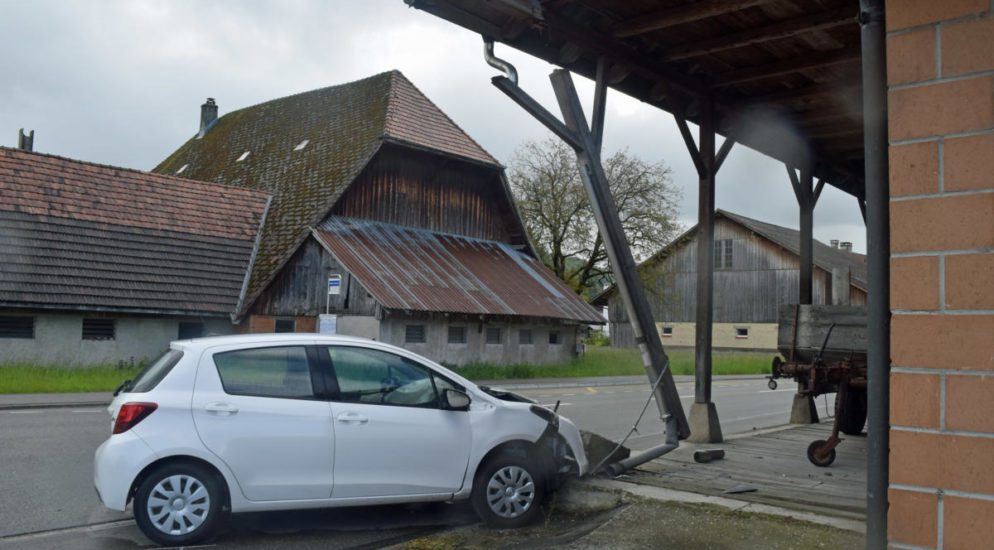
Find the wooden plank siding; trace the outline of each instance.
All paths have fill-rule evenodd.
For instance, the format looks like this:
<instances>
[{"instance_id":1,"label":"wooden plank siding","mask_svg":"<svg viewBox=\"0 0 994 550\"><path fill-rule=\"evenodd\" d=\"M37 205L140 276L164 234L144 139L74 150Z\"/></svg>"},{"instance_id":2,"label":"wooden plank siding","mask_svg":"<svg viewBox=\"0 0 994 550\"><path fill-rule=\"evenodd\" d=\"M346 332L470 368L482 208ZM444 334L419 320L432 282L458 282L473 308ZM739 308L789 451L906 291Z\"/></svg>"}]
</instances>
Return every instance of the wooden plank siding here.
<instances>
[{"instance_id":1,"label":"wooden plank siding","mask_svg":"<svg viewBox=\"0 0 994 550\"><path fill-rule=\"evenodd\" d=\"M732 240L732 267L714 269L714 323L777 323L779 305L797 303L799 295L799 259L795 254L725 218L718 218L715 225L715 240ZM654 317L658 322L687 323L695 321L697 272L696 268L697 236L695 232L663 259L643 269L643 279ZM618 347L634 347L626 311L615 293L608 299L608 310L613 344ZM831 273L815 266L813 280L813 303L822 305L830 297ZM851 286L851 304L862 305L867 301L865 291Z\"/></svg>"},{"instance_id":2,"label":"wooden plank siding","mask_svg":"<svg viewBox=\"0 0 994 550\"><path fill-rule=\"evenodd\" d=\"M251 313L258 315L281 316L315 316L325 311L327 297L327 279L329 274L342 274L342 294L330 297L329 312L341 315L359 315L372 316L377 314L377 304L362 285L344 269L334 257L312 238L308 238L252 307Z\"/></svg>"},{"instance_id":3,"label":"wooden plank siding","mask_svg":"<svg viewBox=\"0 0 994 550\"><path fill-rule=\"evenodd\" d=\"M332 210L332 215L373 220L405 226L519 245L527 243L525 237L517 227L514 214L505 198L498 170L447 159L438 155L401 149L387 145L383 148L374 160L349 188Z\"/></svg>"}]
</instances>

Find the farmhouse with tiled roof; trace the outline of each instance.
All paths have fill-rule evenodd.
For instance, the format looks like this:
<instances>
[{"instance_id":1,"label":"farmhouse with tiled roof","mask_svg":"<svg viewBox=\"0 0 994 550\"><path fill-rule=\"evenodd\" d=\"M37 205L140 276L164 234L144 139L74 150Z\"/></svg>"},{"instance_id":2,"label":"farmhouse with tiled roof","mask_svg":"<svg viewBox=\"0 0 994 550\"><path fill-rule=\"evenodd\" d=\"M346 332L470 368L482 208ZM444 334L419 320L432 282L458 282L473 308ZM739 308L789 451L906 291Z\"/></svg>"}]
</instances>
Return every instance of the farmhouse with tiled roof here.
<instances>
[{"instance_id":1,"label":"farmhouse with tiled roof","mask_svg":"<svg viewBox=\"0 0 994 550\"><path fill-rule=\"evenodd\" d=\"M90 364L141 361L160 353L172 339L231 332L231 315L245 291L246 274L268 202L267 193L90 163L15 149L0 148L0 356L4 362L28 362L38 364Z\"/></svg>"},{"instance_id":2,"label":"farmhouse with tiled roof","mask_svg":"<svg viewBox=\"0 0 994 550\"><path fill-rule=\"evenodd\" d=\"M265 191L273 196L244 300L234 313L240 330L255 332L332 330L387 341L448 363L564 360L573 356L578 327L604 320L536 259L510 195L502 166L400 73L394 70L358 81L273 100L216 117L217 107L212 99L202 106L201 130L153 170L160 173Z\"/></svg>"}]
</instances>

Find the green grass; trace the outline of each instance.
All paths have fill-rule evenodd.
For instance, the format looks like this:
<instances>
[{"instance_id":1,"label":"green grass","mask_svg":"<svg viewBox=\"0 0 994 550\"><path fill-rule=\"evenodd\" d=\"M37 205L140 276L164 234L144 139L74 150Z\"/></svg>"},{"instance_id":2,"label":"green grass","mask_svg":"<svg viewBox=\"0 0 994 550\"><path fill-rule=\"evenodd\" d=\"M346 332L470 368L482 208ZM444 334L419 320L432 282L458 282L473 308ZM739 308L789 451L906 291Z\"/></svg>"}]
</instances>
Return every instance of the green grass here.
<instances>
[{"instance_id":1,"label":"green grass","mask_svg":"<svg viewBox=\"0 0 994 550\"><path fill-rule=\"evenodd\" d=\"M21 364L0 364L0 393L66 393L112 391L123 381L134 377L141 368L137 366L120 368L116 366L73 367L41 366Z\"/></svg>"},{"instance_id":2,"label":"green grass","mask_svg":"<svg viewBox=\"0 0 994 550\"><path fill-rule=\"evenodd\" d=\"M589 346L585 356L566 363L543 365L517 364L511 365L473 364L453 369L470 380L492 380L640 375L644 372L638 352L633 349L613 349L609 347ZM140 366L122 368L114 366L74 367L39 366L23 364L0 364L0 393L59 393L113 391L122 381L135 377ZM774 352L725 352L716 351L714 355L713 374L766 374ZM693 374L693 351L668 351L674 375Z\"/></svg>"},{"instance_id":3,"label":"green grass","mask_svg":"<svg viewBox=\"0 0 994 550\"><path fill-rule=\"evenodd\" d=\"M638 350L632 349L614 349L609 347L589 346L584 356L565 363L542 365L521 364L509 365L497 365L481 363L452 368L458 373L471 380L486 380L583 377L639 375L645 373ZM774 352L731 352L715 351L713 358L713 371L715 375L752 374L763 374L768 373ZM694 374L694 360L693 351L675 350L668 352L673 373L677 375Z\"/></svg>"}]
</instances>

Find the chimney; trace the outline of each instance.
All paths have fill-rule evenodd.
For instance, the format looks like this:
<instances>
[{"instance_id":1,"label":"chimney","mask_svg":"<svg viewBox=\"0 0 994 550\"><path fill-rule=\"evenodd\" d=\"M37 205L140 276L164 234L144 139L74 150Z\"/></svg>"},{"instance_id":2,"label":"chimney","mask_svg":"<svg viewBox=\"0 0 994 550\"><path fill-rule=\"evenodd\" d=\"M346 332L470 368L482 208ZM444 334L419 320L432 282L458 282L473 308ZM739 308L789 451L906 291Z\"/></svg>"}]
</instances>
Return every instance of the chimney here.
<instances>
[{"instance_id":1,"label":"chimney","mask_svg":"<svg viewBox=\"0 0 994 550\"><path fill-rule=\"evenodd\" d=\"M18 142L18 149L26 151L33 151L34 130L31 130L29 134L25 134L23 128L19 129Z\"/></svg>"},{"instance_id":2,"label":"chimney","mask_svg":"<svg viewBox=\"0 0 994 550\"><path fill-rule=\"evenodd\" d=\"M206 102L201 106L200 127L197 137L201 139L217 120L218 108L214 98L207 98Z\"/></svg>"},{"instance_id":3,"label":"chimney","mask_svg":"<svg viewBox=\"0 0 994 550\"><path fill-rule=\"evenodd\" d=\"M840 249L851 253L853 244L852 242L841 242L839 246Z\"/></svg>"},{"instance_id":4,"label":"chimney","mask_svg":"<svg viewBox=\"0 0 994 550\"><path fill-rule=\"evenodd\" d=\"M838 249L840 241L836 239L832 239L830 242L831 248L836 249Z\"/></svg>"}]
</instances>

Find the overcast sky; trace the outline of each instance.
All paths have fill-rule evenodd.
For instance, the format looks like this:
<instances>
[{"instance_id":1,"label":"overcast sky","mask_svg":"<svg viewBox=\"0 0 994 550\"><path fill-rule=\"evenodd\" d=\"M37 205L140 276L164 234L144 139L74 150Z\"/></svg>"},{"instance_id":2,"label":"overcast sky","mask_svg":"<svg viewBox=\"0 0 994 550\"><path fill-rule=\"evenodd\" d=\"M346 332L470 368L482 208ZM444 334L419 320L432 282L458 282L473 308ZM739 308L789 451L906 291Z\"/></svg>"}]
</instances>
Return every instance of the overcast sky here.
<instances>
[{"instance_id":1,"label":"overcast sky","mask_svg":"<svg viewBox=\"0 0 994 550\"><path fill-rule=\"evenodd\" d=\"M128 1L0 0L0 133L0 146L16 146L18 128L35 129L35 150L78 159L149 170L198 130L200 104L209 96L217 98L221 114L278 97L350 81L397 68L485 148L505 164L522 141L545 138L546 130L489 84L495 71L484 63L480 36L405 5L402 0L296 0ZM680 221L686 228L696 222L697 174L670 115L612 90L609 94L604 146L606 155L625 146L647 161L663 161L672 168L674 181L681 190ZM737 144L718 176L716 206L772 223L798 228L797 207L782 164ZM815 237L826 243L831 239L852 240L856 251L865 252L865 232L856 201L850 196L827 186L815 211ZM547 74L555 67L500 44L496 52L517 66L520 85L554 112L558 112ZM588 106L592 103L592 82L577 76L576 83Z\"/></svg>"}]
</instances>

